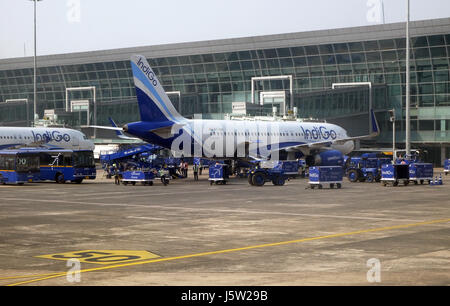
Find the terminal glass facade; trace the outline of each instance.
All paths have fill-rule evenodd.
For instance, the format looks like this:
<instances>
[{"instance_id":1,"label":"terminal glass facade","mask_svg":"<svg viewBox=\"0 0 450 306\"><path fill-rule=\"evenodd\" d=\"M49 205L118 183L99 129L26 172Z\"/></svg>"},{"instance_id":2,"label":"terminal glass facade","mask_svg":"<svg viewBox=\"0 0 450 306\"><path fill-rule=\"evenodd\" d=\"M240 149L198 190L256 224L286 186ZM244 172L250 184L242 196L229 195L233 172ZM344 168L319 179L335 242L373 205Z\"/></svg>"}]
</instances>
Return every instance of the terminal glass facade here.
<instances>
[{"instance_id":1,"label":"terminal glass facade","mask_svg":"<svg viewBox=\"0 0 450 306\"><path fill-rule=\"evenodd\" d=\"M293 76L292 88L294 105L302 116L321 118L350 115L368 110L360 101L366 101L367 91L357 90L336 95L322 94L308 97L308 93L331 89L333 83L354 82L372 82L376 89L373 93L373 104L383 132L379 139L382 144L391 142L392 127L388 120L387 110L395 109L397 117L397 139L404 142L405 70L405 38L398 38L263 49L154 58L147 59L181 114L189 117L201 113L204 118L223 118L224 114L232 112L232 102L252 102L251 78L269 76ZM65 88L96 86L97 124L109 125L108 117L112 117L119 124L139 120L132 75L129 61L112 61L44 67L39 67L37 73L38 112L41 117L45 109L65 109ZM413 142L450 142L450 80L449 74L450 34L411 37L411 136ZM12 70L0 70L0 110L0 121L3 125L20 123L24 126L32 113L33 91L33 68ZM288 79L255 81L255 102L259 103L259 92L286 91L286 104L290 101L290 83ZM69 100L93 100L93 92L89 90L69 92ZM28 112L24 100L29 102Z\"/></svg>"}]
</instances>

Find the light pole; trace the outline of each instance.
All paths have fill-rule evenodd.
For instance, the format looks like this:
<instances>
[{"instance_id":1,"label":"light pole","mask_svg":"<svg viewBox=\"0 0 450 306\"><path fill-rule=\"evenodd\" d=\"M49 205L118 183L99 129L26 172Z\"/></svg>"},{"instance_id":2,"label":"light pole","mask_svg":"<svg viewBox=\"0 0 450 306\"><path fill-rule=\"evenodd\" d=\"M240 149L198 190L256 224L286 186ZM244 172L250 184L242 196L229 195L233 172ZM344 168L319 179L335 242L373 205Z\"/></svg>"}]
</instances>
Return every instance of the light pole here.
<instances>
[{"instance_id":1,"label":"light pole","mask_svg":"<svg viewBox=\"0 0 450 306\"><path fill-rule=\"evenodd\" d=\"M393 135L392 145L392 147L393 161L395 157L395 145L396 141L395 136L396 138L395 125L395 119L396 121L395 113L395 109L391 109L393 110L389 110L390 116L390 120L392 123Z\"/></svg>"},{"instance_id":2,"label":"light pole","mask_svg":"<svg viewBox=\"0 0 450 306\"><path fill-rule=\"evenodd\" d=\"M28 0L34 2L34 86L33 95L34 93L33 102L34 109L33 114L33 127L35 123L37 115L37 90L36 86L37 78L36 74L37 72L36 53L36 6L36 2L41 1L43 0Z\"/></svg>"},{"instance_id":3,"label":"light pole","mask_svg":"<svg viewBox=\"0 0 450 306\"><path fill-rule=\"evenodd\" d=\"M410 0L407 0L407 10L406 33L406 90L405 105L406 103L405 112L405 145L406 155L410 157L410 51L409 30L410 8Z\"/></svg>"}]
</instances>

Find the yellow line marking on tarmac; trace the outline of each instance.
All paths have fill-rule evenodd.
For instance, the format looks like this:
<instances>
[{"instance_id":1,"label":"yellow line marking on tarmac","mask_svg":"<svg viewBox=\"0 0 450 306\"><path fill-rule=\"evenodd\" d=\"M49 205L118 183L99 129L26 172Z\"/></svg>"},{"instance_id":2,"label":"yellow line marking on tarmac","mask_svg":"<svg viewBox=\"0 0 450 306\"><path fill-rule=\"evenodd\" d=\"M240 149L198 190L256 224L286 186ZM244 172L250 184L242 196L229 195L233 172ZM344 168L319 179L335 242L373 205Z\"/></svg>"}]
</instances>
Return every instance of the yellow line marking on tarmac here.
<instances>
[{"instance_id":1,"label":"yellow line marking on tarmac","mask_svg":"<svg viewBox=\"0 0 450 306\"><path fill-rule=\"evenodd\" d=\"M366 233L377 232L397 229L401 229L425 225L450 222L450 218L442 219L399 225L377 228L356 231L344 233L340 233L321 236L279 242L255 245L251 246L214 251L190 254L186 255L155 259L137 262L127 263L87 269L84 269L77 272L81 273L99 271L124 267L161 262L205 256L221 254L241 251L261 248L285 245L310 241L354 235ZM67 271L62 273L54 274L44 277L11 284L6 285L8 286L13 286L22 285L54 278L61 277L67 275Z\"/></svg>"},{"instance_id":2,"label":"yellow line marking on tarmac","mask_svg":"<svg viewBox=\"0 0 450 306\"><path fill-rule=\"evenodd\" d=\"M0 280L16 279L27 278L41 277L46 276L58 275L62 273L60 272L55 272L53 273L47 273L43 274L29 275L16 276L6 277L0 277Z\"/></svg>"}]
</instances>

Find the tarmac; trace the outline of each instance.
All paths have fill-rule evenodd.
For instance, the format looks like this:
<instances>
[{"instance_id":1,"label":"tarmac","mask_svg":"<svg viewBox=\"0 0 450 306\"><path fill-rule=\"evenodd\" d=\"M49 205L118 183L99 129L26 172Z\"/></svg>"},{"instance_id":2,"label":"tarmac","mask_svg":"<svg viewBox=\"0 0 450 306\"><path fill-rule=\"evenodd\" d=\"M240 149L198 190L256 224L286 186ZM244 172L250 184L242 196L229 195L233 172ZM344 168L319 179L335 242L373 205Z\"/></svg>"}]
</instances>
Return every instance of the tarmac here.
<instances>
[{"instance_id":1,"label":"tarmac","mask_svg":"<svg viewBox=\"0 0 450 306\"><path fill-rule=\"evenodd\" d=\"M250 186L246 179L233 178L225 185L210 185L204 172L196 182L192 178L172 180L167 187L157 180L153 186L116 185L99 170L97 180L85 181L81 184L31 183L21 186L5 185L0 187L0 285L65 286L128 285L161 286L165 285L182 286L264 286L345 285L371 286L382 285L450 285L450 176L443 176L443 186L416 185L384 187L379 183L351 183L344 178L342 189L309 189L308 179L301 178L288 181L284 186L275 186L269 183L262 187ZM434 169L438 175L442 169Z\"/></svg>"}]
</instances>

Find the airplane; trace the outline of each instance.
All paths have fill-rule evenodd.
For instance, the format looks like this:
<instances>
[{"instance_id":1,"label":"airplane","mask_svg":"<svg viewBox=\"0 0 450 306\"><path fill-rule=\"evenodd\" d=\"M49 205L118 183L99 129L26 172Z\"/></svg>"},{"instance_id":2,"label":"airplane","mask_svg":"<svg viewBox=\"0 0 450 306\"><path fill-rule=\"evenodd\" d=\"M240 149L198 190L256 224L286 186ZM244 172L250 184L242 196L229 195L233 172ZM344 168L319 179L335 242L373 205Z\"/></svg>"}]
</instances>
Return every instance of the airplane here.
<instances>
[{"instance_id":1,"label":"airplane","mask_svg":"<svg viewBox=\"0 0 450 306\"><path fill-rule=\"evenodd\" d=\"M156 144L169 149L186 157L190 156L214 159L241 159L245 160L258 159L277 159L280 151L284 150L289 153L298 153L304 157L308 166L317 165L334 165L343 163L343 155L350 153L354 148L354 140L374 137L379 134L379 128L373 110L370 110L371 131L369 135L354 137L348 136L346 130L337 125L328 123L285 121L280 122L266 121L246 121L186 119L177 112L149 64L144 56L138 55L131 55L131 64L134 80L141 121L128 123L121 127L90 126L94 128L103 128L121 131L150 143Z\"/></svg>"},{"instance_id":2,"label":"airplane","mask_svg":"<svg viewBox=\"0 0 450 306\"><path fill-rule=\"evenodd\" d=\"M37 127L0 127L0 149L5 149L23 146L43 146L52 149L90 150L94 150L94 144L81 132L77 130L65 128Z\"/></svg>"}]
</instances>

